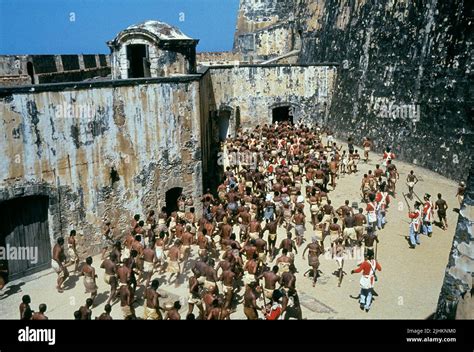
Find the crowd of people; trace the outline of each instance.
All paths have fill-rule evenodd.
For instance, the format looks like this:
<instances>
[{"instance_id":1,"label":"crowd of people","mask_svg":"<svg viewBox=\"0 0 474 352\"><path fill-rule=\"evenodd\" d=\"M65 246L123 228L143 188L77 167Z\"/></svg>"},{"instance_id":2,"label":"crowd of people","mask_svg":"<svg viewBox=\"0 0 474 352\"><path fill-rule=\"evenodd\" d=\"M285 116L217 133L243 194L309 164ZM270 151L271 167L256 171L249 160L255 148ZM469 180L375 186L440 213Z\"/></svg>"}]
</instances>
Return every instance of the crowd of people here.
<instances>
[{"instance_id":1,"label":"crowd of people","mask_svg":"<svg viewBox=\"0 0 474 352\"><path fill-rule=\"evenodd\" d=\"M302 277L309 277L314 288L318 283L321 255L335 261L339 287L344 277L344 261L348 253L359 259L359 265L351 273L361 273L359 302L361 310L370 311L378 272L382 269L377 259L377 244L387 221L387 214L400 177L394 162L396 157L390 148L386 149L379 165L362 176L360 200L339 205L333 203L330 196L337 186L342 174L356 174L361 157L349 138L347 151L335 142L331 131L309 126L281 123L261 126L247 131L239 130L236 136L225 141L222 147L225 156L223 178L214 193L209 188L197 201L183 195L178 198L175 211L170 212L165 206L157 215L152 209L144 218L139 213L132 218L124 238L117 238L114 227L109 220L104 226L100 269L104 270L104 281L110 288L104 312L97 319L109 320L113 303L119 302L124 319L180 320L183 301L189 305L184 319L227 320L238 309L242 309L247 319L303 319L297 285L295 257L301 253L303 259L307 258L308 268ZM59 238L53 249L52 267L58 274L56 290L61 293L69 274L67 266L74 265L74 273L82 276L85 289L90 296L82 307L74 313L74 319L91 319L97 292L97 275L92 256L81 263L77 250L76 231L72 230L67 239ZM409 246L414 249L420 242L420 234L431 236L435 209L443 229L447 228L446 214L447 204L440 193L434 204L429 194L425 194L423 202L413 190L419 179L411 171L406 180L409 192L403 195L409 208ZM160 281L154 274L166 275L168 284L180 285L183 279L187 280L188 298L164 304L160 303L167 296L159 292ZM40 313L31 313L29 296L25 296L20 307L21 319L45 319L46 305L40 306ZM363 161L368 162L373 141L366 137L361 143L364 151ZM139 301L143 301L144 315L138 318L135 309ZM407 199L418 198L412 210ZM462 183L457 194L462 197L465 187ZM139 286L145 288L138 293Z\"/></svg>"}]
</instances>

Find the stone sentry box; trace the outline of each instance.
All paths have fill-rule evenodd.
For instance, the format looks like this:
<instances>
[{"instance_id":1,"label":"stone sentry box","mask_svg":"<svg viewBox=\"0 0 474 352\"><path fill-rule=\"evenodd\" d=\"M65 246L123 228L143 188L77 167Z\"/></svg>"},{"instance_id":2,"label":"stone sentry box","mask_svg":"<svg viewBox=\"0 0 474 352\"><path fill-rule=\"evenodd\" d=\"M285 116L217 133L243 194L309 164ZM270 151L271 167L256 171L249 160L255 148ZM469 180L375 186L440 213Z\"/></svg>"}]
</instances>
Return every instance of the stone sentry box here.
<instances>
[{"instance_id":1,"label":"stone sentry box","mask_svg":"<svg viewBox=\"0 0 474 352\"><path fill-rule=\"evenodd\" d=\"M156 21L147 21L139 24L130 26L118 34L115 38L107 43L111 51L112 79L121 79L151 77L167 77L175 75L183 75L196 73L196 46L199 40L190 38L184 34L177 28L162 22Z\"/></svg>"}]
</instances>

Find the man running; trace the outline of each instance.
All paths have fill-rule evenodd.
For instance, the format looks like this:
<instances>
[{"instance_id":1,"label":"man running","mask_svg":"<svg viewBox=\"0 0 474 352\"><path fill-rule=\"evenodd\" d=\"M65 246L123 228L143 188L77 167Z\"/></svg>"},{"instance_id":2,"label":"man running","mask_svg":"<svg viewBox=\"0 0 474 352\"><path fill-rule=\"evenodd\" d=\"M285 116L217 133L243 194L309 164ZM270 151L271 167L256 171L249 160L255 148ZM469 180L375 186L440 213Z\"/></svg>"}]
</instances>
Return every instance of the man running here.
<instances>
[{"instance_id":1,"label":"man running","mask_svg":"<svg viewBox=\"0 0 474 352\"><path fill-rule=\"evenodd\" d=\"M435 203L435 210L437 210L437 214L439 219L439 223L443 230L445 230L448 228L448 224L446 214L446 212L448 208L447 202L443 199L442 198L442 194L438 193L437 197L438 197L437 201Z\"/></svg>"},{"instance_id":2,"label":"man running","mask_svg":"<svg viewBox=\"0 0 474 352\"><path fill-rule=\"evenodd\" d=\"M380 265L374 258L374 254L372 251L368 251L365 261L362 263L355 269L351 271L351 274L358 273L362 273L360 281L360 309L369 312L371 306L373 294L373 290L374 284L376 280L376 270L381 271L382 269Z\"/></svg>"}]
</instances>

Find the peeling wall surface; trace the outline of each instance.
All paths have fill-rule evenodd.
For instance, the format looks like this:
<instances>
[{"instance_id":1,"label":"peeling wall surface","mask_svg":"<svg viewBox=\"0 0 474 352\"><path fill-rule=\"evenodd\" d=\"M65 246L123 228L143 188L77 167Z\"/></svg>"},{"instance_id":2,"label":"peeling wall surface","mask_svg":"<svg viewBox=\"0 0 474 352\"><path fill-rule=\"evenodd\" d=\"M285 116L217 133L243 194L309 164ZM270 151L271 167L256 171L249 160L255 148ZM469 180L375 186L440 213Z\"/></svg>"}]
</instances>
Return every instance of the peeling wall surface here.
<instances>
[{"instance_id":1,"label":"peeling wall surface","mask_svg":"<svg viewBox=\"0 0 474 352\"><path fill-rule=\"evenodd\" d=\"M235 132L236 124L236 110L240 110L240 123L242 127L250 128L260 124L272 123L272 108L287 105L292 107L293 118L295 122L302 121L322 121L325 113L330 104L337 70L335 66L299 66L277 65L251 65L249 66L227 67L214 67L210 70L211 74L212 88L213 95L210 99L216 111L230 109L232 113L230 124L231 134Z\"/></svg>"},{"instance_id":2,"label":"peeling wall surface","mask_svg":"<svg viewBox=\"0 0 474 352\"><path fill-rule=\"evenodd\" d=\"M0 93L0 146L2 153L0 164L0 201L27 194L44 194L50 196L50 203L57 204L49 209L51 232L56 237L64 235L73 228L84 234L85 246L88 250L97 250L103 216L125 228L135 212L146 213L148 208L158 209L165 205L165 192L174 187L183 187L183 194L192 195L195 199L202 194L202 185L200 89L199 76L189 76L185 79L170 78L162 82L155 80L145 84L137 80L114 85L114 81L83 85L76 89L53 86L38 86L38 91L30 93L24 90L4 89Z\"/></svg>"},{"instance_id":3,"label":"peeling wall surface","mask_svg":"<svg viewBox=\"0 0 474 352\"><path fill-rule=\"evenodd\" d=\"M473 230L474 214L474 168L471 172L468 182L463 205L460 210L459 217L446 271L445 277L441 291L435 316L436 319L474 319L474 290L473 286L474 272L474 234Z\"/></svg>"},{"instance_id":4,"label":"peeling wall surface","mask_svg":"<svg viewBox=\"0 0 474 352\"><path fill-rule=\"evenodd\" d=\"M383 0L379 1L357 0L300 0L296 10L299 27L303 33L303 45L299 63L309 63L331 61L341 63L330 116L328 122L338 137L345 138L351 135L360 141L364 135L372 138L378 151L389 145L400 158L428 168L438 173L458 179L465 179L472 159L470 149L473 141L472 108L472 92L469 88L469 82L472 77L472 42L467 35L472 32L474 23L465 0L442 1L438 0L408 1Z\"/></svg>"}]
</instances>

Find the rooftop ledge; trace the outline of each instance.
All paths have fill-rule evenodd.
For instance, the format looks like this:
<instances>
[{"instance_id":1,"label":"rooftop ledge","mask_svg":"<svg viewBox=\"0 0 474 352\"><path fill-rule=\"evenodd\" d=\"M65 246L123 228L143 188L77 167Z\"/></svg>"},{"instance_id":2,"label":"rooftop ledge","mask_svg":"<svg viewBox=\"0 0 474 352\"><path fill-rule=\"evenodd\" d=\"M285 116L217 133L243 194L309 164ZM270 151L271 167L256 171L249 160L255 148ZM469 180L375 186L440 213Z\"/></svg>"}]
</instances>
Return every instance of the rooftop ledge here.
<instances>
[{"instance_id":1,"label":"rooftop ledge","mask_svg":"<svg viewBox=\"0 0 474 352\"><path fill-rule=\"evenodd\" d=\"M76 90L95 88L117 87L144 84L167 83L186 83L199 81L208 70L221 69L248 68L264 68L287 67L308 67L317 66L338 67L339 63L329 62L327 63L301 64L236 64L227 65L205 66L196 74L181 75L168 77L121 79L113 80L82 81L78 82L71 82L53 83L18 86L0 86L0 97L10 95L15 93L22 94L51 91Z\"/></svg>"},{"instance_id":2,"label":"rooftop ledge","mask_svg":"<svg viewBox=\"0 0 474 352\"><path fill-rule=\"evenodd\" d=\"M70 82L52 83L31 85L8 87L4 86L0 86L0 96L16 93L30 93L50 91L58 91L67 90L96 88L128 86L142 84L167 83L186 83L195 81L199 81L203 74L190 74L188 75L183 75L167 77L145 78L122 79L112 80L82 81L76 82Z\"/></svg>"}]
</instances>

